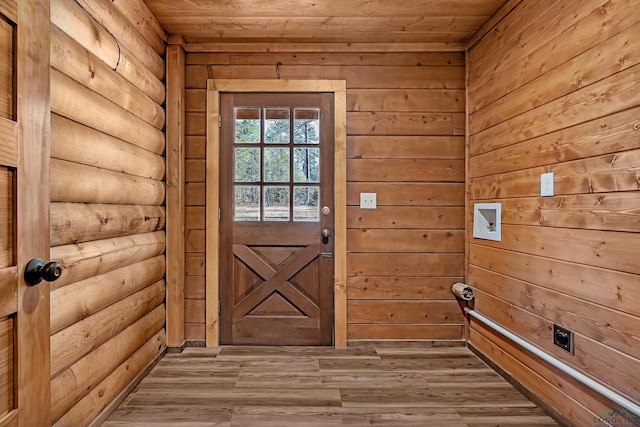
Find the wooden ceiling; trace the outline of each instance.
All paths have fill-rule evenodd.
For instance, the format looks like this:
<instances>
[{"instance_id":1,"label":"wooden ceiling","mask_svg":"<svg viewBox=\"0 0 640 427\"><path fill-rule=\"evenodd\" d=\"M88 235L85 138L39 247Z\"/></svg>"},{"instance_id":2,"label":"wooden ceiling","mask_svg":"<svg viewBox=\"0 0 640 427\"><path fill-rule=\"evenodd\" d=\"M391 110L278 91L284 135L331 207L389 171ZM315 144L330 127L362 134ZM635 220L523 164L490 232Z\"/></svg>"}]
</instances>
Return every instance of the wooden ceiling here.
<instances>
[{"instance_id":1,"label":"wooden ceiling","mask_svg":"<svg viewBox=\"0 0 640 427\"><path fill-rule=\"evenodd\" d=\"M505 4L507 0L144 0L169 34L183 35L187 43L240 43L245 42L279 43L446 43L459 44L467 41Z\"/></svg>"}]
</instances>

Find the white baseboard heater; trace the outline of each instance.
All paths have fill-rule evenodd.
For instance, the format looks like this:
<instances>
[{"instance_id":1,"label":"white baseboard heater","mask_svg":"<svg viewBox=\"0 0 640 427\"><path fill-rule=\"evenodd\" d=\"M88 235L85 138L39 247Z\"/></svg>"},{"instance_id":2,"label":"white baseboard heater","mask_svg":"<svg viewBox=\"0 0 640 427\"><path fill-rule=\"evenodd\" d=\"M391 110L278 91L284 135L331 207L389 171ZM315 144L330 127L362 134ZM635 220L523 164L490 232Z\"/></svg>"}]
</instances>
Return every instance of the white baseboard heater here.
<instances>
[{"instance_id":1,"label":"white baseboard heater","mask_svg":"<svg viewBox=\"0 0 640 427\"><path fill-rule=\"evenodd\" d=\"M472 317L488 327L501 334L546 362L586 386L635 415L640 416L640 405L639 405L605 386L580 372L568 365L560 361L521 338L502 326L474 310L468 308L464 310Z\"/></svg>"}]
</instances>

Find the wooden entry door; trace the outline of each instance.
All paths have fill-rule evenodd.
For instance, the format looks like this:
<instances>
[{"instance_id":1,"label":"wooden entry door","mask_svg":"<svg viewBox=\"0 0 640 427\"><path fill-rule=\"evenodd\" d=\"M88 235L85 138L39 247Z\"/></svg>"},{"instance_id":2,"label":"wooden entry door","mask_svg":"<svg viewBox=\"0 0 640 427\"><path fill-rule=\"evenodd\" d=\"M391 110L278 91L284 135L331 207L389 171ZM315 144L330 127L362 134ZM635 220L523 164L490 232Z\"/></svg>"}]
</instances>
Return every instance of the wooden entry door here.
<instances>
[{"instance_id":1,"label":"wooden entry door","mask_svg":"<svg viewBox=\"0 0 640 427\"><path fill-rule=\"evenodd\" d=\"M44 282L35 286L27 286L23 278L24 266L33 258L48 259L49 255L49 35L49 0L1 0L0 5L0 425L39 426L50 426L49 286Z\"/></svg>"},{"instance_id":2,"label":"wooden entry door","mask_svg":"<svg viewBox=\"0 0 640 427\"><path fill-rule=\"evenodd\" d=\"M333 230L334 190L333 186L334 106L333 94L313 93L222 93L221 99L220 198L220 340L221 344L270 345L331 345L333 338Z\"/></svg>"}]
</instances>

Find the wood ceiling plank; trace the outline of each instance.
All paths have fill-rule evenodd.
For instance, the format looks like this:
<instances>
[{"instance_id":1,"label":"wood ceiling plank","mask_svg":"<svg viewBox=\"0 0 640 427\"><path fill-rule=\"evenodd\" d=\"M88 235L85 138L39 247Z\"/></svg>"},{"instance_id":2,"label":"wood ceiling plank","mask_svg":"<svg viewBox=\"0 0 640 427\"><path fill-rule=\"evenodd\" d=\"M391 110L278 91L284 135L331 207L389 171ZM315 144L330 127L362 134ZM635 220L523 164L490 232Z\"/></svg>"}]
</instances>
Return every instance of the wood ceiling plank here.
<instances>
[{"instance_id":1,"label":"wood ceiling plank","mask_svg":"<svg viewBox=\"0 0 640 427\"><path fill-rule=\"evenodd\" d=\"M476 31L486 20L487 16L469 16L465 17L443 16L357 17L331 16L316 16L234 17L180 16L173 15L161 18L161 24L171 33L180 34L186 30L203 32L234 31L304 31L310 28L326 31L354 32L367 31L434 32L463 32Z\"/></svg>"},{"instance_id":2,"label":"wood ceiling plank","mask_svg":"<svg viewBox=\"0 0 640 427\"><path fill-rule=\"evenodd\" d=\"M347 80L349 89L358 88L372 89L382 88L464 89L464 67L388 66L370 67L363 70L364 67L354 66L284 66L278 67L264 66L191 66L187 68L186 79L187 89L204 88L207 80L213 77L217 79L273 79L277 77L292 80Z\"/></svg>"},{"instance_id":3,"label":"wood ceiling plank","mask_svg":"<svg viewBox=\"0 0 640 427\"><path fill-rule=\"evenodd\" d=\"M448 52L424 53L360 53L356 55L345 53L309 52L311 53L234 53L226 54L204 53L194 53L187 56L187 65L215 65L223 63L227 65L272 65L278 63L285 65L333 65L398 66L465 66L464 54ZM218 58L219 55L225 55L225 58Z\"/></svg>"},{"instance_id":4,"label":"wood ceiling plank","mask_svg":"<svg viewBox=\"0 0 640 427\"><path fill-rule=\"evenodd\" d=\"M377 43L321 43L317 42L295 43L288 42L274 43L263 42L251 43L233 43L223 41L212 43L187 43L186 52L232 52L241 53L245 52L256 53L267 53L271 52L282 53L286 52L297 53L326 52L339 52L343 53L356 52L360 53L387 52L462 52L466 50L465 45L461 43L391 43L387 42Z\"/></svg>"},{"instance_id":5,"label":"wood ceiling plank","mask_svg":"<svg viewBox=\"0 0 640 427\"><path fill-rule=\"evenodd\" d=\"M241 16L249 17L260 16L419 16L423 14L433 16L485 16L489 18L504 4L505 0L491 0L470 2L466 0L355 0L347 2L340 0L331 0L320 2L313 0L256 0L249 2L240 2L233 0L204 0L196 2L189 0L147 0L146 3L155 15L160 18L167 16Z\"/></svg>"},{"instance_id":6,"label":"wood ceiling plank","mask_svg":"<svg viewBox=\"0 0 640 427\"><path fill-rule=\"evenodd\" d=\"M308 30L288 31L257 30L251 31L242 30L232 31L208 31L174 30L181 34L188 43L206 43L219 42L244 43L256 41L277 43L282 42L291 42L302 43L306 42L321 43L352 43L356 42L365 43L372 42L401 43L437 43L444 40L454 43L464 43L466 39L473 35L473 31L463 32L405 32L401 31L393 32L378 31L356 32L336 32L319 29L309 28Z\"/></svg>"}]
</instances>

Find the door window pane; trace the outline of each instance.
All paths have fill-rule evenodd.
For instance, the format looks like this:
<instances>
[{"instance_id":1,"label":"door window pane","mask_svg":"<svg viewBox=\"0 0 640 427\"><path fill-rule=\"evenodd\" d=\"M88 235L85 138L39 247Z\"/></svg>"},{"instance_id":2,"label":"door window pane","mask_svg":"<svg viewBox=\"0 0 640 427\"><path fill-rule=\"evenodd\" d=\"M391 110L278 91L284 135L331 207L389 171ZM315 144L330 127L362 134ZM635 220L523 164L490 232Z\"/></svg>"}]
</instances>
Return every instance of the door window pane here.
<instances>
[{"instance_id":1,"label":"door window pane","mask_svg":"<svg viewBox=\"0 0 640 427\"><path fill-rule=\"evenodd\" d=\"M320 131L319 126L319 121L320 113L318 108L296 108L294 111L294 143L299 144L319 144L319 136Z\"/></svg>"},{"instance_id":2,"label":"door window pane","mask_svg":"<svg viewBox=\"0 0 640 427\"><path fill-rule=\"evenodd\" d=\"M294 182L299 183L319 183L319 148L300 148L296 147L294 150Z\"/></svg>"},{"instance_id":3,"label":"door window pane","mask_svg":"<svg viewBox=\"0 0 640 427\"><path fill-rule=\"evenodd\" d=\"M235 122L234 139L234 218L238 221L281 221L316 222L320 220L319 200L320 166L320 109L312 107L261 107L243 106L234 108Z\"/></svg>"},{"instance_id":4,"label":"door window pane","mask_svg":"<svg viewBox=\"0 0 640 427\"><path fill-rule=\"evenodd\" d=\"M235 143L260 143L260 108L248 107L234 108L235 120Z\"/></svg>"},{"instance_id":5,"label":"door window pane","mask_svg":"<svg viewBox=\"0 0 640 427\"><path fill-rule=\"evenodd\" d=\"M304 187L296 186L294 189L294 221L309 222L319 222L319 187Z\"/></svg>"},{"instance_id":6,"label":"door window pane","mask_svg":"<svg viewBox=\"0 0 640 427\"><path fill-rule=\"evenodd\" d=\"M260 186L244 186L236 185L234 189L234 219L237 221L260 221Z\"/></svg>"},{"instance_id":7,"label":"door window pane","mask_svg":"<svg viewBox=\"0 0 640 427\"><path fill-rule=\"evenodd\" d=\"M265 108L264 143L287 144L290 142L290 112L288 108Z\"/></svg>"},{"instance_id":8,"label":"door window pane","mask_svg":"<svg viewBox=\"0 0 640 427\"><path fill-rule=\"evenodd\" d=\"M290 215L290 200L289 187L281 186L264 186L264 221L289 221Z\"/></svg>"},{"instance_id":9,"label":"door window pane","mask_svg":"<svg viewBox=\"0 0 640 427\"><path fill-rule=\"evenodd\" d=\"M288 183L290 179L290 153L289 148L279 148L269 147L264 149L264 182L273 182Z\"/></svg>"},{"instance_id":10,"label":"door window pane","mask_svg":"<svg viewBox=\"0 0 640 427\"><path fill-rule=\"evenodd\" d=\"M234 151L235 182L260 182L260 148L238 147Z\"/></svg>"}]
</instances>

